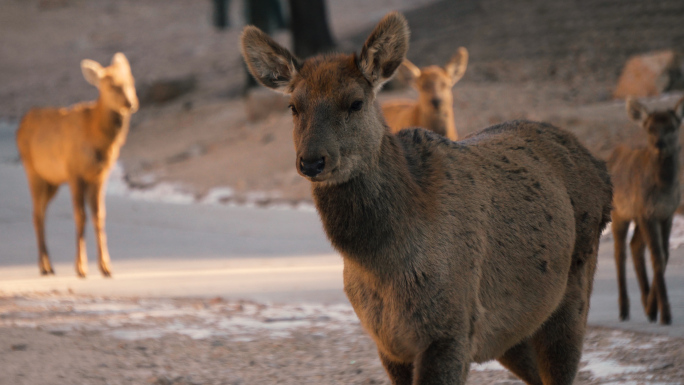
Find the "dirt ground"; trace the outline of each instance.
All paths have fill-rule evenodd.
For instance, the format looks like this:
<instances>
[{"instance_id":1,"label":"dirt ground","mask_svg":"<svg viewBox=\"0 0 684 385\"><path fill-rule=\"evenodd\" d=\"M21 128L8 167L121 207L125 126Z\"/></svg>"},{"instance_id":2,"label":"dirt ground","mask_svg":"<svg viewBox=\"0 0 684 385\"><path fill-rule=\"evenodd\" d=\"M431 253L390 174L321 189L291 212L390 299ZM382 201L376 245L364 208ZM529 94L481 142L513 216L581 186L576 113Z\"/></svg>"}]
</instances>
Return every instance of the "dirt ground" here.
<instances>
[{"instance_id":1,"label":"dirt ground","mask_svg":"<svg viewBox=\"0 0 684 385\"><path fill-rule=\"evenodd\" d=\"M378 358L373 341L362 330L350 305L280 305L225 301L221 298L205 299L151 299L74 296L67 293L51 293L0 297L0 361L3 369L0 384L152 384L156 385L255 384L389 384ZM651 335L595 328L590 328L586 336L582 364L576 384L680 384L684 374L684 340ZM468 383L506 385L523 384L497 363L472 364Z\"/></svg>"}]
</instances>

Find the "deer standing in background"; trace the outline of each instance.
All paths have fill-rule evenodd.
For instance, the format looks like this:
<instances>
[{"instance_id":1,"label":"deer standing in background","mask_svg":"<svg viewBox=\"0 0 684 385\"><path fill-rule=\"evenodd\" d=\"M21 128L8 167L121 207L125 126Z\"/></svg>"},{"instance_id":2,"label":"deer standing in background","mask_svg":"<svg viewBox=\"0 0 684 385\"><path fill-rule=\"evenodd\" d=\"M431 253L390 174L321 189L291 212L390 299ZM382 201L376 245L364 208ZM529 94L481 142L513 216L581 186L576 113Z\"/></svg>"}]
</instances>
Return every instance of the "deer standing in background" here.
<instances>
[{"instance_id":1,"label":"deer standing in background","mask_svg":"<svg viewBox=\"0 0 684 385\"><path fill-rule=\"evenodd\" d=\"M547 124L519 121L493 126L458 143L423 129L403 130L394 136L385 124L375 97L382 84L392 77L408 50L408 26L402 15L393 12L383 18L365 42L360 55L324 55L301 61L257 28L248 25L242 35L242 53L253 76L265 86L290 95L293 116L297 171L312 183L314 200L328 238L344 259L344 289L364 328L376 342L381 360L393 384L465 384L470 363L496 359L529 384L571 385L578 370L601 232L610 218L611 182L604 163L594 158L573 135Z\"/></svg>"},{"instance_id":2,"label":"deer standing in background","mask_svg":"<svg viewBox=\"0 0 684 385\"><path fill-rule=\"evenodd\" d=\"M54 196L61 184L68 183L71 191L77 239L76 272L81 278L87 275L87 260L84 236L86 218L85 201L89 204L98 245L99 266L103 276L111 276L111 271L105 231L105 210L104 197L106 180L119 155L120 148L124 144L129 127L130 117L139 107L128 59L121 53L116 53L109 67L104 68L93 60L82 60L81 67L85 79L100 90L98 101L77 104L68 108L33 108L22 118L17 134L17 144L27 176L33 203L33 216L39 252L39 266L41 274L55 274L50 262L45 239L45 217L47 205Z\"/></svg>"},{"instance_id":3,"label":"deer standing in background","mask_svg":"<svg viewBox=\"0 0 684 385\"><path fill-rule=\"evenodd\" d=\"M391 129L395 133L404 128L421 127L433 131L454 141L458 139L458 134L456 130L454 119L452 87L465 75L468 59L468 52L465 47L461 47L444 68L434 65L420 69L405 58L402 64L408 71L410 80L419 94L417 101L398 100L385 102L382 106L382 111L386 121Z\"/></svg>"},{"instance_id":4,"label":"deer standing in background","mask_svg":"<svg viewBox=\"0 0 684 385\"><path fill-rule=\"evenodd\" d=\"M608 162L614 185L614 194L612 216L612 228L615 246L615 257L618 279L620 316L621 321L629 319L629 300L627 291L625 266L626 260L625 242L630 222L634 221L636 226L630 244L633 261L641 293L641 300L646 314L651 322L656 321L659 309L661 324L671 324L671 315L664 275L669 256L669 239L674 214L680 203L679 168L679 129L684 113L684 98L682 98L673 110L649 112L644 106L634 99L627 99L627 110L629 117L645 129L648 136L648 146L640 148L617 147L611 155ZM647 245L650 251L653 270L653 283L650 289L646 270L644 253Z\"/></svg>"}]
</instances>

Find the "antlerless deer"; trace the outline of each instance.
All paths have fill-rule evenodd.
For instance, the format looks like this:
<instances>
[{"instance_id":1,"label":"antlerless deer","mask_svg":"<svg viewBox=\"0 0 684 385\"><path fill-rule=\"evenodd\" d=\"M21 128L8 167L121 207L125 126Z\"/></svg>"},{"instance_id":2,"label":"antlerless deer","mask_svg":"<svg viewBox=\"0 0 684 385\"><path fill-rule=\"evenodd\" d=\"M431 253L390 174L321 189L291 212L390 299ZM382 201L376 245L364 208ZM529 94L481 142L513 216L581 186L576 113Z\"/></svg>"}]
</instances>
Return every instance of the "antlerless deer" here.
<instances>
[{"instance_id":1,"label":"antlerless deer","mask_svg":"<svg viewBox=\"0 0 684 385\"><path fill-rule=\"evenodd\" d=\"M77 104L69 108L34 108L23 117L17 133L17 143L28 180L33 202L33 215L39 253L39 266L41 274L54 274L45 240L45 215L48 204L62 183L68 183L71 191L77 239L76 273L83 278L87 273L87 260L84 237L86 216L85 201L89 203L98 244L99 266L103 276L111 276L111 271L105 231L105 210L104 197L106 180L119 155L120 148L124 143L128 132L130 117L139 107L128 59L121 53L116 53L109 68L90 60L83 60L81 64L84 77L91 84L98 87L100 94L97 101Z\"/></svg>"},{"instance_id":2,"label":"antlerless deer","mask_svg":"<svg viewBox=\"0 0 684 385\"><path fill-rule=\"evenodd\" d=\"M671 314L664 275L669 256L669 240L674 214L680 202L679 167L679 127L684 116L684 98L671 110L649 112L642 104L632 98L627 100L627 112L631 119L641 125L648 134L648 145L640 148L617 147L611 155L608 162L615 186L612 215L612 228L615 245L615 256L618 278L620 320L629 320L629 300L627 292L625 264L626 260L625 242L629 225L633 220L636 224L633 237L630 243L634 265L641 293L641 301L649 321L655 321L660 310L660 323L671 324ZM649 288L643 252L648 245L653 268L653 285Z\"/></svg>"},{"instance_id":3,"label":"antlerless deer","mask_svg":"<svg viewBox=\"0 0 684 385\"><path fill-rule=\"evenodd\" d=\"M610 216L611 186L605 164L592 156L573 135L547 124L519 121L493 126L458 143L423 129L403 130L394 136L385 124L375 95L401 64L408 49L409 27L401 14L391 13L383 18L368 38L359 55L338 54L318 56L301 61L254 26L245 27L242 37L242 52L252 74L265 86L290 95L294 124L295 166L301 175L311 181L314 200L329 240L344 258L344 289L364 328L376 342L383 365L394 384L465 384L470 363L496 359L529 384L572 384L579 365L600 236Z\"/></svg>"}]
</instances>

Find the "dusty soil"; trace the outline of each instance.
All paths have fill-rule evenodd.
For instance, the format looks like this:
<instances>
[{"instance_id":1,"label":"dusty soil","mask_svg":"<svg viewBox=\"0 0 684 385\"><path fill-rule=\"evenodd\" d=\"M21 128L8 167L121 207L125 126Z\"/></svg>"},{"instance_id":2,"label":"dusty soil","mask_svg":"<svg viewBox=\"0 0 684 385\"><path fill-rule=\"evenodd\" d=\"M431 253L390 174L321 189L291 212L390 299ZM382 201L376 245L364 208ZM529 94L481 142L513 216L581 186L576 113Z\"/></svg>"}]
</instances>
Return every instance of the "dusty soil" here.
<instances>
[{"instance_id":1,"label":"dusty soil","mask_svg":"<svg viewBox=\"0 0 684 385\"><path fill-rule=\"evenodd\" d=\"M52 293L0 298L0 359L3 369L0 384L153 384L157 385L244 384L390 384L377 357L374 343L362 330L349 305L281 305L226 301L222 299L154 299L89 297ZM575 384L634 383L678 384L684 376L684 340L636 333L590 328L586 336L582 367ZM468 384L523 384L495 362L471 366Z\"/></svg>"}]
</instances>

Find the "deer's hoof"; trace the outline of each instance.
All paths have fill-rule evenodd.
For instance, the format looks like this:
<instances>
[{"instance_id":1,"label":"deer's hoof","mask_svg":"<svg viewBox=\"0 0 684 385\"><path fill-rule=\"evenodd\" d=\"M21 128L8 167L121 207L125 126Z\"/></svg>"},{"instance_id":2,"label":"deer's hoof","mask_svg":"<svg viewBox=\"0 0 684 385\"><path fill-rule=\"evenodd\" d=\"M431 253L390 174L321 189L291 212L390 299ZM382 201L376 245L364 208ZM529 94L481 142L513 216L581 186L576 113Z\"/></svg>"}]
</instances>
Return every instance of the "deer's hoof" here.
<instances>
[{"instance_id":1,"label":"deer's hoof","mask_svg":"<svg viewBox=\"0 0 684 385\"><path fill-rule=\"evenodd\" d=\"M665 325L671 325L672 321L671 313L669 308L667 309L663 309L662 313L661 311L660 324Z\"/></svg>"},{"instance_id":2,"label":"deer's hoof","mask_svg":"<svg viewBox=\"0 0 684 385\"><path fill-rule=\"evenodd\" d=\"M620 306L620 319L621 321L625 321L629 320L630 316L629 315L630 311L628 303L627 305Z\"/></svg>"},{"instance_id":3,"label":"deer's hoof","mask_svg":"<svg viewBox=\"0 0 684 385\"><path fill-rule=\"evenodd\" d=\"M46 275L53 275L55 274L53 269L51 267L48 269L41 269L40 273L45 276Z\"/></svg>"}]
</instances>

